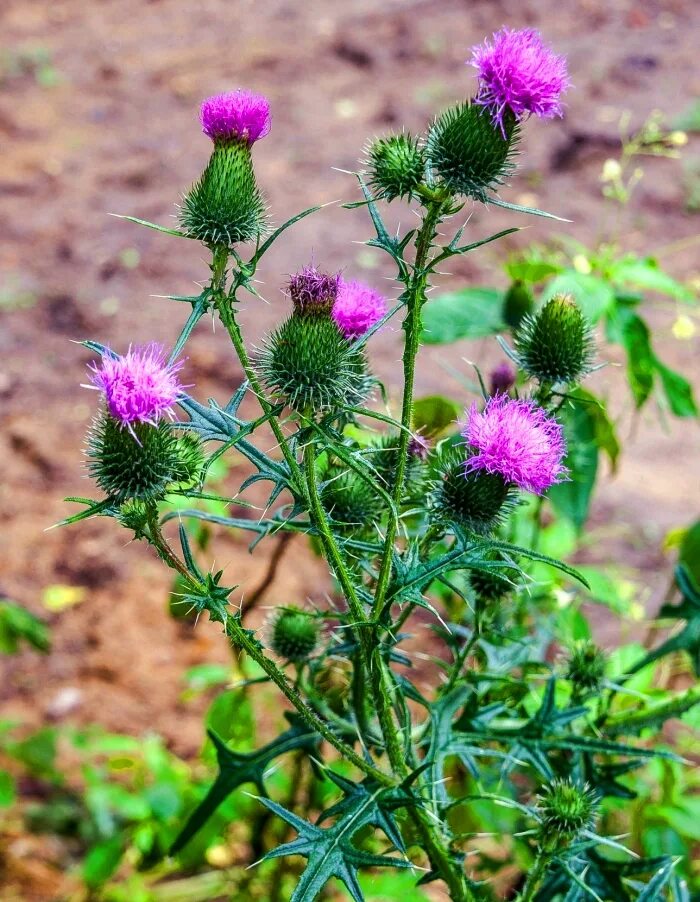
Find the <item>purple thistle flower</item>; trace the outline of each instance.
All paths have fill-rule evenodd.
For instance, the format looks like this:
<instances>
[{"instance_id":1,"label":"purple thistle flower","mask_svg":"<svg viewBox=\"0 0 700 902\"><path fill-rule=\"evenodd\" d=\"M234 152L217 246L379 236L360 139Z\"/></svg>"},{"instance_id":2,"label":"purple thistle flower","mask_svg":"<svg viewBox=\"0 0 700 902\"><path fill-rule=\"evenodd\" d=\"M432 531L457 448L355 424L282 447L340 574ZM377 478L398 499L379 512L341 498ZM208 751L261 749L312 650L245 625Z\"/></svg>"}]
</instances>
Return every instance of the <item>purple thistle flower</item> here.
<instances>
[{"instance_id":1,"label":"purple thistle flower","mask_svg":"<svg viewBox=\"0 0 700 902\"><path fill-rule=\"evenodd\" d=\"M514 386L516 379L516 373L513 367L507 362L502 362L491 371L490 376L490 394L495 395L499 393L506 393Z\"/></svg>"},{"instance_id":2,"label":"purple thistle flower","mask_svg":"<svg viewBox=\"0 0 700 902\"><path fill-rule=\"evenodd\" d=\"M289 294L295 307L302 312L305 310L310 311L324 309L330 310L336 300L341 282L340 273L331 274L319 271L313 264L305 267L299 272L291 276L288 286Z\"/></svg>"},{"instance_id":3,"label":"purple thistle flower","mask_svg":"<svg viewBox=\"0 0 700 902\"><path fill-rule=\"evenodd\" d=\"M349 339L357 338L363 335L386 315L386 302L383 296L366 284L356 281L346 282L341 278L337 298L332 311L332 316L342 333Z\"/></svg>"},{"instance_id":4,"label":"purple thistle flower","mask_svg":"<svg viewBox=\"0 0 700 902\"><path fill-rule=\"evenodd\" d=\"M264 96L245 90L237 90L212 96L204 100L201 106L200 115L203 132L214 141L241 139L250 145L269 133L271 122L269 101Z\"/></svg>"},{"instance_id":5,"label":"purple thistle flower","mask_svg":"<svg viewBox=\"0 0 700 902\"><path fill-rule=\"evenodd\" d=\"M155 424L166 414L172 415L172 407L182 395L183 386L179 382L178 373L182 366L182 361L175 364L168 364L162 346L155 343L131 349L123 356L104 355L100 366L91 365L91 388L96 388L104 393L108 412L113 418L129 428L135 422Z\"/></svg>"},{"instance_id":6,"label":"purple thistle flower","mask_svg":"<svg viewBox=\"0 0 700 902\"><path fill-rule=\"evenodd\" d=\"M488 40L472 49L472 60L468 63L477 69L480 83L475 103L485 106L491 111L494 123L498 124L505 137L504 116L508 107L518 121L531 112L541 118L551 118L562 115L560 96L570 85L565 58L554 53L542 40L538 31L531 29L513 31L504 27L494 34L492 45Z\"/></svg>"},{"instance_id":7,"label":"purple thistle flower","mask_svg":"<svg viewBox=\"0 0 700 902\"><path fill-rule=\"evenodd\" d=\"M561 425L531 400L515 400L502 393L489 399L483 411L479 412L475 403L470 409L462 434L472 451L465 464L465 473L483 469L492 474L498 473L508 482L533 493L540 494L565 478L566 470L561 463L567 451Z\"/></svg>"}]
</instances>

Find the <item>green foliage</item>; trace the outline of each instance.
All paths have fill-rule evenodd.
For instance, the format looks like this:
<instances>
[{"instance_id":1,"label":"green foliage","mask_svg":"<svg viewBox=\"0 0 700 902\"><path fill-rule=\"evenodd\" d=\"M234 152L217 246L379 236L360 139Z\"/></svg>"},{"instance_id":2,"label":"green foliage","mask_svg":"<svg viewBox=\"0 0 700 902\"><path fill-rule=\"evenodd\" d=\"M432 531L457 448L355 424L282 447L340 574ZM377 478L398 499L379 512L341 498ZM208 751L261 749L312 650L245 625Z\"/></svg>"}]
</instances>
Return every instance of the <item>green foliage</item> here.
<instances>
[{"instance_id":1,"label":"green foliage","mask_svg":"<svg viewBox=\"0 0 700 902\"><path fill-rule=\"evenodd\" d=\"M426 344L448 344L464 338L476 338L494 335L503 330L504 326L501 309L502 293L493 288L468 288L461 291L443 294L432 300L426 307L423 314L423 329L421 340Z\"/></svg>"},{"instance_id":2,"label":"green foliage","mask_svg":"<svg viewBox=\"0 0 700 902\"><path fill-rule=\"evenodd\" d=\"M49 630L45 623L21 606L13 602L9 599L0 597L0 654L10 655L18 652L23 643L38 651L46 653L50 648L50 635Z\"/></svg>"}]
</instances>

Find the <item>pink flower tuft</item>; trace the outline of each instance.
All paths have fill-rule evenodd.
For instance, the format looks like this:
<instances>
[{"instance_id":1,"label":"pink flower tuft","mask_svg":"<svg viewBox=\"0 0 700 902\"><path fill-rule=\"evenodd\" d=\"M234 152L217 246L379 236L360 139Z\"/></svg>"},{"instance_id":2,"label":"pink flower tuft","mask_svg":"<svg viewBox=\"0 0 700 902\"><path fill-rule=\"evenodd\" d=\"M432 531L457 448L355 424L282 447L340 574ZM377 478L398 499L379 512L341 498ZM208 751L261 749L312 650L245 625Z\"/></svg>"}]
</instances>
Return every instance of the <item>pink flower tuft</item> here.
<instances>
[{"instance_id":1,"label":"pink flower tuft","mask_svg":"<svg viewBox=\"0 0 700 902\"><path fill-rule=\"evenodd\" d=\"M125 426L130 426L135 422L155 424L166 414L171 414L173 406L183 394L177 375L182 366L182 361L171 365L166 362L163 346L153 343L144 347L131 349L123 356L103 356L100 367L91 365L91 386L103 391L109 414Z\"/></svg>"},{"instance_id":2,"label":"pink flower tuft","mask_svg":"<svg viewBox=\"0 0 700 902\"><path fill-rule=\"evenodd\" d=\"M332 311L332 316L339 328L346 338L357 338L363 335L386 315L386 301L382 295L367 285L357 281L346 282L341 279L338 295Z\"/></svg>"},{"instance_id":3,"label":"pink flower tuft","mask_svg":"<svg viewBox=\"0 0 700 902\"><path fill-rule=\"evenodd\" d=\"M540 494L566 477L566 470L562 464L566 449L561 425L531 400L515 400L502 393L489 399L483 411L479 412L475 403L470 409L462 434L473 452L464 464L466 472L481 470L499 474L508 482L533 493Z\"/></svg>"},{"instance_id":4,"label":"pink flower tuft","mask_svg":"<svg viewBox=\"0 0 700 902\"><path fill-rule=\"evenodd\" d=\"M341 278L339 273L332 274L320 271L313 265L309 265L290 277L288 288L289 294L295 307L301 311L324 307L329 310L335 301L339 290Z\"/></svg>"},{"instance_id":5,"label":"pink flower tuft","mask_svg":"<svg viewBox=\"0 0 700 902\"><path fill-rule=\"evenodd\" d=\"M503 116L508 107L518 120L531 113L543 118L551 118L562 115L561 95L570 85L565 58L554 53L542 40L538 31L531 29L513 31L504 27L493 35L493 45L488 40L472 49L472 58L469 64L477 69L480 85L475 102L486 107L491 111L494 120L504 132Z\"/></svg>"},{"instance_id":6,"label":"pink flower tuft","mask_svg":"<svg viewBox=\"0 0 700 902\"><path fill-rule=\"evenodd\" d=\"M271 125L270 106L266 97L246 90L235 91L214 95L204 100L201 106L200 117L204 133L214 141L236 139L246 141L249 145L268 134Z\"/></svg>"}]
</instances>

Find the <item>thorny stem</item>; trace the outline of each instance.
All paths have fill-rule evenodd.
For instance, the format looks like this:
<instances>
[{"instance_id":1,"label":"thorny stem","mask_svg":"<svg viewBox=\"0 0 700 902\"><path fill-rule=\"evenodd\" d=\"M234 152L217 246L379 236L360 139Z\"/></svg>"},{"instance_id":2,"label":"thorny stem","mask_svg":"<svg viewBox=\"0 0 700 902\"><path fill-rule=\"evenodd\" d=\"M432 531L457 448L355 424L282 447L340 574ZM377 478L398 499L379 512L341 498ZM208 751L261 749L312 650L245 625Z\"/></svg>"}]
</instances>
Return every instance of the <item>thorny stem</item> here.
<instances>
[{"instance_id":1,"label":"thorny stem","mask_svg":"<svg viewBox=\"0 0 700 902\"><path fill-rule=\"evenodd\" d=\"M549 856L542 851L538 852L533 865L531 869L528 873L528 877L521 893L518 897L517 902L531 902L546 872L549 862Z\"/></svg>"}]
</instances>

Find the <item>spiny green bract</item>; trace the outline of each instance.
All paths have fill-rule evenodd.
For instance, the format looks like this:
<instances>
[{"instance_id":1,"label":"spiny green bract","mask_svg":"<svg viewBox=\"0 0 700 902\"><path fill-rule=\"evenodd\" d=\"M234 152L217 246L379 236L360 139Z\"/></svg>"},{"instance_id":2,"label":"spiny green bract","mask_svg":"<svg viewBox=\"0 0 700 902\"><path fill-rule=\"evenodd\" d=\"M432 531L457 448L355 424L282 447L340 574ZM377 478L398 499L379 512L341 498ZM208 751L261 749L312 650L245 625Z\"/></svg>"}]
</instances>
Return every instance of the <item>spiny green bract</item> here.
<instances>
[{"instance_id":1,"label":"spiny green bract","mask_svg":"<svg viewBox=\"0 0 700 902\"><path fill-rule=\"evenodd\" d=\"M181 225L186 234L210 245L219 244L229 245L256 239L265 228L265 205L256 183L252 164L250 147L243 141L217 142L205 171L184 198L180 214Z\"/></svg>"},{"instance_id":2,"label":"spiny green bract","mask_svg":"<svg viewBox=\"0 0 700 902\"><path fill-rule=\"evenodd\" d=\"M364 352L342 336L337 326L330 318L314 317L303 317L293 314L280 328L269 336L259 362L260 373L265 384L273 395L296 410L311 413L357 404L369 393L371 385L367 370Z\"/></svg>"},{"instance_id":3,"label":"spiny green bract","mask_svg":"<svg viewBox=\"0 0 700 902\"><path fill-rule=\"evenodd\" d=\"M176 436L169 425L163 421L157 425L133 423L133 433L105 413L100 413L89 432L87 452L89 473L108 496L120 504L131 499L146 501L156 500L163 497L178 472L179 462Z\"/></svg>"},{"instance_id":4,"label":"spiny green bract","mask_svg":"<svg viewBox=\"0 0 700 902\"><path fill-rule=\"evenodd\" d=\"M516 335L515 343L520 367L529 375L544 383L569 383L576 382L589 371L593 353L593 341L589 325L575 301L568 295L555 295L539 311L524 318Z\"/></svg>"},{"instance_id":5,"label":"spiny green bract","mask_svg":"<svg viewBox=\"0 0 700 902\"><path fill-rule=\"evenodd\" d=\"M332 527L339 532L362 532L373 529L373 525L381 518L384 508L381 496L371 484L354 472L332 468L326 475L326 480L321 490L321 501L330 518Z\"/></svg>"},{"instance_id":6,"label":"spiny green bract","mask_svg":"<svg viewBox=\"0 0 700 902\"><path fill-rule=\"evenodd\" d=\"M454 194L469 196L484 203L488 202L488 192L496 189L514 169L512 159L520 128L511 112L504 114L505 138L498 126L494 125L491 115L484 107L468 103L462 103L448 109L435 120L428 134L426 149L427 158L435 176Z\"/></svg>"},{"instance_id":7,"label":"spiny green bract","mask_svg":"<svg viewBox=\"0 0 700 902\"><path fill-rule=\"evenodd\" d=\"M509 506L512 491L499 474L492 474L481 470L465 473L465 450L451 449L445 453L438 467L438 478L431 505L434 519L454 524L481 535L490 534L499 524Z\"/></svg>"},{"instance_id":8,"label":"spiny green bract","mask_svg":"<svg viewBox=\"0 0 700 902\"><path fill-rule=\"evenodd\" d=\"M518 573L514 567L500 566L496 569L471 569L468 573L469 584L476 597L478 602L488 605L499 601L514 591ZM505 564L505 560L501 554L492 554L488 560Z\"/></svg>"},{"instance_id":9,"label":"spiny green bract","mask_svg":"<svg viewBox=\"0 0 700 902\"><path fill-rule=\"evenodd\" d=\"M568 663L567 678L572 681L575 691L579 694L583 691L595 691L601 687L605 678L606 666L605 654L593 641L583 641L576 644L571 651Z\"/></svg>"},{"instance_id":10,"label":"spiny green bract","mask_svg":"<svg viewBox=\"0 0 700 902\"><path fill-rule=\"evenodd\" d=\"M578 785L569 779L555 779L544 788L538 797L536 809L540 819L539 839L542 846L546 848L558 849L562 842L571 842L582 831L593 825L598 804L598 795L586 784Z\"/></svg>"},{"instance_id":11,"label":"spiny green bract","mask_svg":"<svg viewBox=\"0 0 700 902\"><path fill-rule=\"evenodd\" d=\"M398 433L391 433L383 436L372 444L363 452L363 456L369 466L373 468L387 489L393 486L398 462L399 438ZM415 454L407 453L404 477L406 492L414 496L423 491L428 469L426 462Z\"/></svg>"},{"instance_id":12,"label":"spiny green bract","mask_svg":"<svg viewBox=\"0 0 700 902\"><path fill-rule=\"evenodd\" d=\"M534 298L532 293L523 281L515 280L511 285L504 296L502 312L504 322L512 329L517 329L524 318L534 310Z\"/></svg>"},{"instance_id":13,"label":"spiny green bract","mask_svg":"<svg viewBox=\"0 0 700 902\"><path fill-rule=\"evenodd\" d=\"M201 441L198 436L190 432L186 432L176 438L176 448L177 462L172 481L181 489L190 489L201 482L205 460L204 450Z\"/></svg>"},{"instance_id":14,"label":"spiny green bract","mask_svg":"<svg viewBox=\"0 0 700 902\"><path fill-rule=\"evenodd\" d=\"M285 607L274 612L271 623L270 636L270 644L274 652L282 658L295 662L305 660L314 650L318 642L319 630L317 621L312 614L295 607Z\"/></svg>"},{"instance_id":15,"label":"spiny green bract","mask_svg":"<svg viewBox=\"0 0 700 902\"><path fill-rule=\"evenodd\" d=\"M369 148L367 161L370 186L376 196L391 201L397 198L412 198L418 186L423 182L425 173L425 156L418 139L414 138L409 134L403 133L376 140Z\"/></svg>"}]
</instances>

